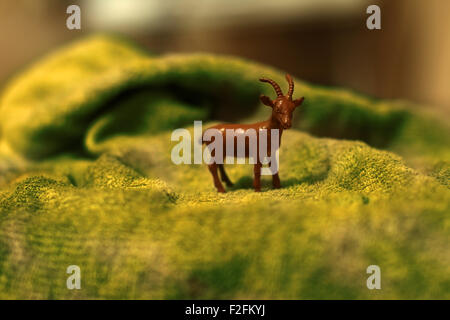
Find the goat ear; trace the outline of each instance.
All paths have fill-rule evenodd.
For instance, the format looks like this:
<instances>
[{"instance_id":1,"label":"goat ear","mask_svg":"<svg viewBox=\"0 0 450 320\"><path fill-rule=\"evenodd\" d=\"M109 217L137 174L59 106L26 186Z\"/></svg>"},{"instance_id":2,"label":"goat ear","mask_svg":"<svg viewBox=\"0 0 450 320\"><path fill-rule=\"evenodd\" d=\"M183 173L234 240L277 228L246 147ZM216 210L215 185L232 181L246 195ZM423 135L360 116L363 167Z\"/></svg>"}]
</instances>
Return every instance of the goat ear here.
<instances>
[{"instance_id":1,"label":"goat ear","mask_svg":"<svg viewBox=\"0 0 450 320\"><path fill-rule=\"evenodd\" d=\"M300 106L303 102L305 98L304 97L300 97L302 98L296 99L293 101L295 106L296 107Z\"/></svg>"},{"instance_id":2,"label":"goat ear","mask_svg":"<svg viewBox=\"0 0 450 320\"><path fill-rule=\"evenodd\" d=\"M261 102L265 105L270 106L268 107L273 107L273 101L268 97L264 95L261 95L260 98Z\"/></svg>"}]
</instances>

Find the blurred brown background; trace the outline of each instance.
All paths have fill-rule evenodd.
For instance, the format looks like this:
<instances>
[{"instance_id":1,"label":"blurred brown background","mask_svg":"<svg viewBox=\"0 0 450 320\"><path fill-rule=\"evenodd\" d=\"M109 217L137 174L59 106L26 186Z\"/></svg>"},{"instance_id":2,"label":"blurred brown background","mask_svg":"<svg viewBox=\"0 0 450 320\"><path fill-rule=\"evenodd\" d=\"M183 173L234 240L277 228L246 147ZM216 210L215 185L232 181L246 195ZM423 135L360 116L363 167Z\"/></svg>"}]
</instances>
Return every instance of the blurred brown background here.
<instances>
[{"instance_id":1,"label":"blurred brown background","mask_svg":"<svg viewBox=\"0 0 450 320\"><path fill-rule=\"evenodd\" d=\"M380 98L404 98L423 104L427 109L438 110L447 116L450 112L450 0L215 0L80 0L76 1L56 0L0 0L0 84L4 84L12 74L55 47L86 34L98 31L115 31L131 37L155 52L184 52L203 51L237 55L275 66L288 71L299 77L316 84L345 87ZM366 25L366 7L374 3L381 7L382 30L367 30ZM66 7L71 4L78 4L81 8L81 30L67 30L66 25Z\"/></svg>"}]
</instances>

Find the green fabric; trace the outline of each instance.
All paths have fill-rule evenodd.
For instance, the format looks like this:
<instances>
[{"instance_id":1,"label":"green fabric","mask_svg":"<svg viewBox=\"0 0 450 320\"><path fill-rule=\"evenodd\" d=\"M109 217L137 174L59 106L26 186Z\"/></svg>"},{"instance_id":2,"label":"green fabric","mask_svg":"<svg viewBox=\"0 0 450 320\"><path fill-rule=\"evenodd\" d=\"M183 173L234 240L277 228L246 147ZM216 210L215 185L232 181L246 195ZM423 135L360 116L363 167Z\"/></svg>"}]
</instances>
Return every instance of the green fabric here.
<instances>
[{"instance_id":1,"label":"green fabric","mask_svg":"<svg viewBox=\"0 0 450 320\"><path fill-rule=\"evenodd\" d=\"M294 97L306 96L305 104L294 114L294 129L284 132L280 157L280 176L283 188L272 191L268 177L263 179L263 193L252 192L251 166L236 165L225 167L235 184L227 194L215 193L210 174L205 165L174 165L170 160L171 148L177 143L170 140L172 130L181 127L192 129L193 120L246 122L268 118L270 110L257 102L260 92L273 97L273 88L256 80L262 76L271 77L287 89L283 71L238 58L205 54L152 55L123 39L100 34L67 46L42 59L13 78L3 91L0 107L0 298L139 298L272 298L276 299L357 298L363 299L398 298L450 298L449 214L450 210L450 131L445 122L402 101L380 101L341 89L317 87L296 79ZM366 286L368 265L378 265L381 269L381 290L369 290ZM67 290L68 265L78 265L81 269L81 290Z\"/></svg>"}]
</instances>

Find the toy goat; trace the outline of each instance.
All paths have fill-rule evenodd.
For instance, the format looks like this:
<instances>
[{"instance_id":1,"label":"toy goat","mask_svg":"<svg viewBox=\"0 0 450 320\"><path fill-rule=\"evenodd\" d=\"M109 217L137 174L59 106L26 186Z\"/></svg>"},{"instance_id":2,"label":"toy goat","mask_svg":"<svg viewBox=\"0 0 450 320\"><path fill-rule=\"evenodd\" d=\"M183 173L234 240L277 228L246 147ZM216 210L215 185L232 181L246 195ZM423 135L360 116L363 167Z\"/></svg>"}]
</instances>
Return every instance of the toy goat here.
<instances>
[{"instance_id":1,"label":"toy goat","mask_svg":"<svg viewBox=\"0 0 450 320\"><path fill-rule=\"evenodd\" d=\"M281 145L281 137L283 130L291 128L292 123L293 111L304 102L304 97L298 99L292 100L292 96L294 89L294 83L292 78L289 74L285 74L289 87L287 94L283 95L281 88L274 80L261 78L260 81L268 83L272 85L277 95L275 101L264 95L260 95L260 99L262 103L272 108L272 112L270 118L266 121L259 122L252 124L220 124L207 129L215 129L219 131L222 136L223 146L223 151L227 147L226 140L227 136L226 131L230 129L234 131L234 148L231 152L227 151L224 157L231 156L237 157L237 141L240 134L244 135L247 130L251 129L255 130L257 138L257 154L259 155L259 147L260 133L263 128L266 133L264 138L268 138L265 146L271 146L271 129L277 129L279 138L278 145ZM223 159L217 159L208 165L210 171L213 177L214 184L218 192L224 193L225 190L218 176L218 168L220 173L221 179L229 187L233 185L226 173L224 168ZM258 156L254 166L254 175L253 186L256 192L260 192L261 188L260 176L261 176L262 161ZM280 188L280 180L278 171L272 175L272 183L274 188ZM249 158L249 149L250 139L245 138L245 157ZM214 140L208 141L206 140L203 132L203 137L202 142L208 146ZM267 153L270 157L270 147Z\"/></svg>"}]
</instances>

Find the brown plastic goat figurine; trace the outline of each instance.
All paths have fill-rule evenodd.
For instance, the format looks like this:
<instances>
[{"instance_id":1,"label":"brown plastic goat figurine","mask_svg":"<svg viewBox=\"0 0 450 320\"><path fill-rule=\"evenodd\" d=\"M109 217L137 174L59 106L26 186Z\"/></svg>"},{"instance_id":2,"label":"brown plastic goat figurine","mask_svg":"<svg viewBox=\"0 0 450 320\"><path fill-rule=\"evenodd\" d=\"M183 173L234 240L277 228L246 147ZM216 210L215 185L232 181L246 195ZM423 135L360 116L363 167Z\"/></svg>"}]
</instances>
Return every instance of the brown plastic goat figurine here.
<instances>
[{"instance_id":1,"label":"brown plastic goat figurine","mask_svg":"<svg viewBox=\"0 0 450 320\"><path fill-rule=\"evenodd\" d=\"M292 100L292 96L294 89L294 83L292 78L289 74L285 74L289 87L287 94L283 95L281 88L274 80L261 78L260 81L270 83L273 87L277 95L275 101L264 95L260 95L260 99L262 103L272 108L272 112L270 118L266 121L259 122L252 124L221 124L208 128L203 134L202 142L207 145L211 144L214 140L205 139L205 132L210 129L215 129L219 131L223 142L223 150L226 150L227 145L226 141L227 135L226 133L229 129L234 130L234 147L232 151L227 150L223 155L223 158L219 159L215 158L213 162L207 165L213 177L214 184L218 192L224 193L225 190L218 176L218 168L220 173L221 179L229 187L233 185L225 171L223 161L226 156L238 157L238 153L237 148L239 135L244 135L245 147L245 157L248 158L251 150L256 150L257 158L254 165L254 178L253 185L256 192L260 192L261 188L260 176L261 176L262 161L259 156L260 140L260 136L267 140L265 146L268 146L267 155L271 156L271 136L272 128L278 130L278 147L281 143L281 137L283 130L291 128L293 112L304 101L304 97L298 99ZM256 133L256 146L250 146L250 139L245 134L249 129ZM279 180L278 169L272 176L272 183L274 188L280 188L280 178ZM266 133L264 137L261 133L262 130ZM210 154L215 156L214 151Z\"/></svg>"}]
</instances>

